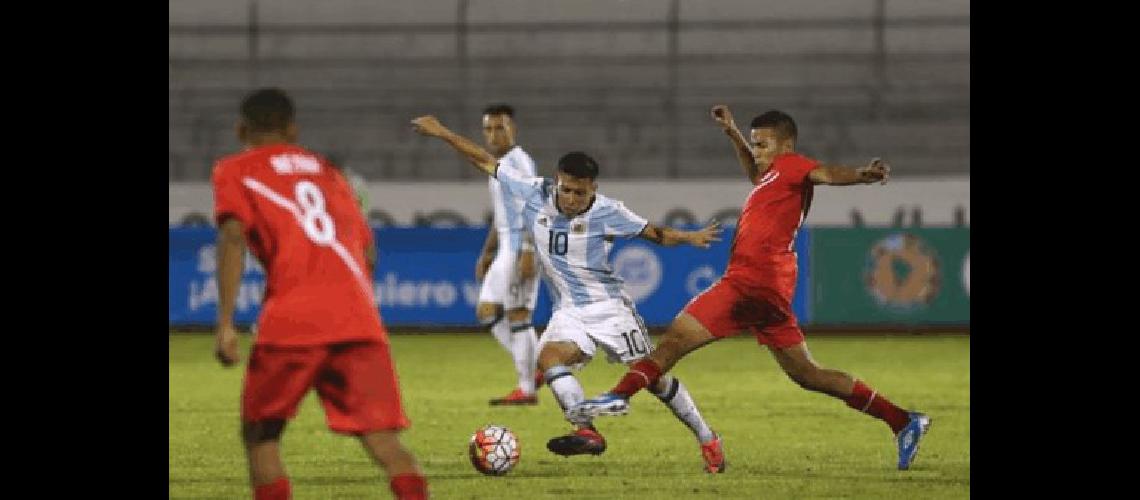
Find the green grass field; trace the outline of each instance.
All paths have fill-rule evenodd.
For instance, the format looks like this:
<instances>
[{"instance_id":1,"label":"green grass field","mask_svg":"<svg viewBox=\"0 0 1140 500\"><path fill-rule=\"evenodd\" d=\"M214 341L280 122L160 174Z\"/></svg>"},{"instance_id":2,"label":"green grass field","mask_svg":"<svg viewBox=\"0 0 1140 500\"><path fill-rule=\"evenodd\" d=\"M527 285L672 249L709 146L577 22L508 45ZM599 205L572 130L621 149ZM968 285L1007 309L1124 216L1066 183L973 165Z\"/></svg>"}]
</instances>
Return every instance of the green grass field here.
<instances>
[{"instance_id":1,"label":"green grass field","mask_svg":"<svg viewBox=\"0 0 1140 500\"><path fill-rule=\"evenodd\" d=\"M604 417L597 422L609 445L604 455L563 458L547 452L545 441L570 429L548 389L543 389L536 407L488 407L486 399L505 394L515 384L510 358L489 335L396 335L391 337L406 408L413 425L403 436L426 470L433 499L536 498L882 498L968 498L970 481L970 338L959 336L889 337L808 337L814 357L822 364L854 374L904 408L918 408L933 416L933 426L911 471L897 471L894 442L887 426L827 396L802 390L784 376L769 354L748 337L717 342L690 355L673 372L686 383L710 425L723 436L729 466L725 475L704 475L696 438L655 398L643 392L634 398L631 413L624 417ZM223 370L211 356L211 335L171 335L169 341L169 482L171 498L250 498L245 461L238 435L238 407L243 367ZM283 437L284 458L296 499L391 499L386 480L356 440L328 432L317 398L311 392ZM477 427L491 423L506 425L518 434L522 447L521 463L505 477L486 477L474 471L466 456L467 439ZM625 370L598 358L578 374L589 397L608 389ZM243 339L243 358L248 352L248 339Z\"/></svg>"}]
</instances>

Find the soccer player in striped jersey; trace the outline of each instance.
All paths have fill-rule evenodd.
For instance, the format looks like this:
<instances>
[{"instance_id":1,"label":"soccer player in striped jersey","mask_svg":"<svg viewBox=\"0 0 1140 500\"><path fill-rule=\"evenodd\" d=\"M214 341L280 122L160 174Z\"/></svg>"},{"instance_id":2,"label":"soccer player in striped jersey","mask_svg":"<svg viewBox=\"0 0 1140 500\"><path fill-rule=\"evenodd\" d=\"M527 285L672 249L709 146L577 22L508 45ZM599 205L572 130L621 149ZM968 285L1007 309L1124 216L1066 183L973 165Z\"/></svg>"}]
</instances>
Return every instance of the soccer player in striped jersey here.
<instances>
[{"instance_id":1,"label":"soccer player in striped jersey","mask_svg":"<svg viewBox=\"0 0 1140 500\"><path fill-rule=\"evenodd\" d=\"M487 182L493 207L493 222L476 266L476 277L481 283L476 315L482 325L489 328L497 341L511 354L518 379L517 387L505 396L489 400L491 405L537 405L536 391L543 377L536 375L537 336L532 324L532 314L537 301L538 280L532 243L523 227L523 200L513 195L492 176ZM482 130L487 148L499 161L500 168L525 177L536 175L534 161L516 142L517 127L512 106L504 104L495 104L485 107L482 118Z\"/></svg>"},{"instance_id":2,"label":"soccer player in striped jersey","mask_svg":"<svg viewBox=\"0 0 1140 500\"><path fill-rule=\"evenodd\" d=\"M502 167L496 158L468 140L451 132L430 115L412 120L417 132L444 140L465 155L475 166L497 179L510 193L525 200L525 226L533 236L543 275L555 299L555 309L541 340L538 364L564 412L584 400L584 390L571 371L590 362L599 347L606 352L608 360L629 365L647 356L653 350L647 331L624 289L622 279L613 272L608 260L614 238L641 237L665 246L687 243L704 249L719 239L720 229L716 222L698 231L681 231L652 224L625 207L623 203L597 193L598 164L582 152L571 152L559 159L556 179L520 176ZM722 472L725 464L721 438L708 426L684 385L673 376L658 379L651 390L697 436L707 472ZM606 449L606 441L589 418L571 419L577 430L549 440L547 449L559 455L600 454Z\"/></svg>"}]
</instances>

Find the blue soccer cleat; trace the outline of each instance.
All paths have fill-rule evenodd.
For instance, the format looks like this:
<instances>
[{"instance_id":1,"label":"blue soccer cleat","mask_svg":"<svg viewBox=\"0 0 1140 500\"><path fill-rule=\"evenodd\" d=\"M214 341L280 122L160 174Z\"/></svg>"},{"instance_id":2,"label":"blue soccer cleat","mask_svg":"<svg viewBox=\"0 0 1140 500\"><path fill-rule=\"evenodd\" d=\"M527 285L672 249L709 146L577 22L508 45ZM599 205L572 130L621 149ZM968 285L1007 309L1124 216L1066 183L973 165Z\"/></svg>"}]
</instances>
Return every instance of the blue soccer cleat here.
<instances>
[{"instance_id":1,"label":"blue soccer cleat","mask_svg":"<svg viewBox=\"0 0 1140 500\"><path fill-rule=\"evenodd\" d=\"M931 424L931 420L927 415L917 412L909 412L910 422L902 429L896 437L899 455L898 464L898 470L908 470L910 466L917 454L920 441L928 431Z\"/></svg>"},{"instance_id":2,"label":"blue soccer cleat","mask_svg":"<svg viewBox=\"0 0 1140 500\"><path fill-rule=\"evenodd\" d=\"M566 418L572 422L587 422L598 416L619 416L627 414L629 410L629 405L628 400L618 395L610 393L605 393L595 398L585 400L566 411Z\"/></svg>"}]
</instances>

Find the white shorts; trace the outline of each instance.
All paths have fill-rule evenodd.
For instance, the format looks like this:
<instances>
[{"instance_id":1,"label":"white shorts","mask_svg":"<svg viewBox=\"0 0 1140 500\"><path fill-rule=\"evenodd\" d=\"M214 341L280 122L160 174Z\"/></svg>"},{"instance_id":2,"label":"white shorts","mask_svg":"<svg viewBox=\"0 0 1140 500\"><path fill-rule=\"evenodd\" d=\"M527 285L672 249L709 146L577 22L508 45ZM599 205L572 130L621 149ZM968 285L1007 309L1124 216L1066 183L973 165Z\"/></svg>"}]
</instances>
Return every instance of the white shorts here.
<instances>
[{"instance_id":1,"label":"white shorts","mask_svg":"<svg viewBox=\"0 0 1140 500\"><path fill-rule=\"evenodd\" d=\"M479 296L479 303L489 303L502 304L505 312L515 309L523 308L533 311L537 303L538 291L538 277L541 273L538 257L534 256L536 275L530 279L524 280L520 278L517 266L518 253L509 244L510 231L499 231L499 242L498 251L491 265L484 276Z\"/></svg>"},{"instance_id":2,"label":"white shorts","mask_svg":"<svg viewBox=\"0 0 1140 500\"><path fill-rule=\"evenodd\" d=\"M548 342L573 342L587 357L592 359L598 345L605 351L609 362L629 363L646 356L652 351L652 345L643 322L631 304L619 299L608 300L581 307L562 307L554 311L546 329L542 334L539 350Z\"/></svg>"}]
</instances>

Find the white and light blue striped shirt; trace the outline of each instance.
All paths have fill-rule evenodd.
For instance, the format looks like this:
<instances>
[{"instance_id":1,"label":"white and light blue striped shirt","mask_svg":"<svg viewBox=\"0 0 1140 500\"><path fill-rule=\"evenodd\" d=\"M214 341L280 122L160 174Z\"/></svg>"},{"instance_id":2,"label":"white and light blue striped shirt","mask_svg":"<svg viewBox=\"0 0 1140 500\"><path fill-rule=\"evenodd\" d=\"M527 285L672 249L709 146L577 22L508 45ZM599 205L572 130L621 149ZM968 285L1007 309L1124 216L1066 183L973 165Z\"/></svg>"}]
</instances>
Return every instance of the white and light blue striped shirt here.
<instances>
[{"instance_id":1,"label":"white and light blue striped shirt","mask_svg":"<svg viewBox=\"0 0 1140 500\"><path fill-rule=\"evenodd\" d=\"M519 196L508 193L505 187L494 177L489 177L488 183L493 209L493 222L497 231L503 232L510 231L510 248L516 252L520 250L524 228L523 215L523 208L525 201ZM516 145L499 160L499 169L520 178L532 177L536 175L535 165L531 157L520 147ZM499 244L508 244L504 241Z\"/></svg>"},{"instance_id":2,"label":"white and light blue striped shirt","mask_svg":"<svg viewBox=\"0 0 1140 500\"><path fill-rule=\"evenodd\" d=\"M525 225L532 232L536 251L542 265L544 276L555 302L555 308L570 306L580 307L597 302L613 299L629 299L622 288L623 280L613 272L609 259L614 237L632 237L640 234L647 224L647 220L626 208L622 202L597 193L591 206L584 212L569 219L555 207L555 181L546 178L519 176L512 170L500 170L496 173L501 186L512 194L525 200L524 213Z\"/></svg>"}]
</instances>

